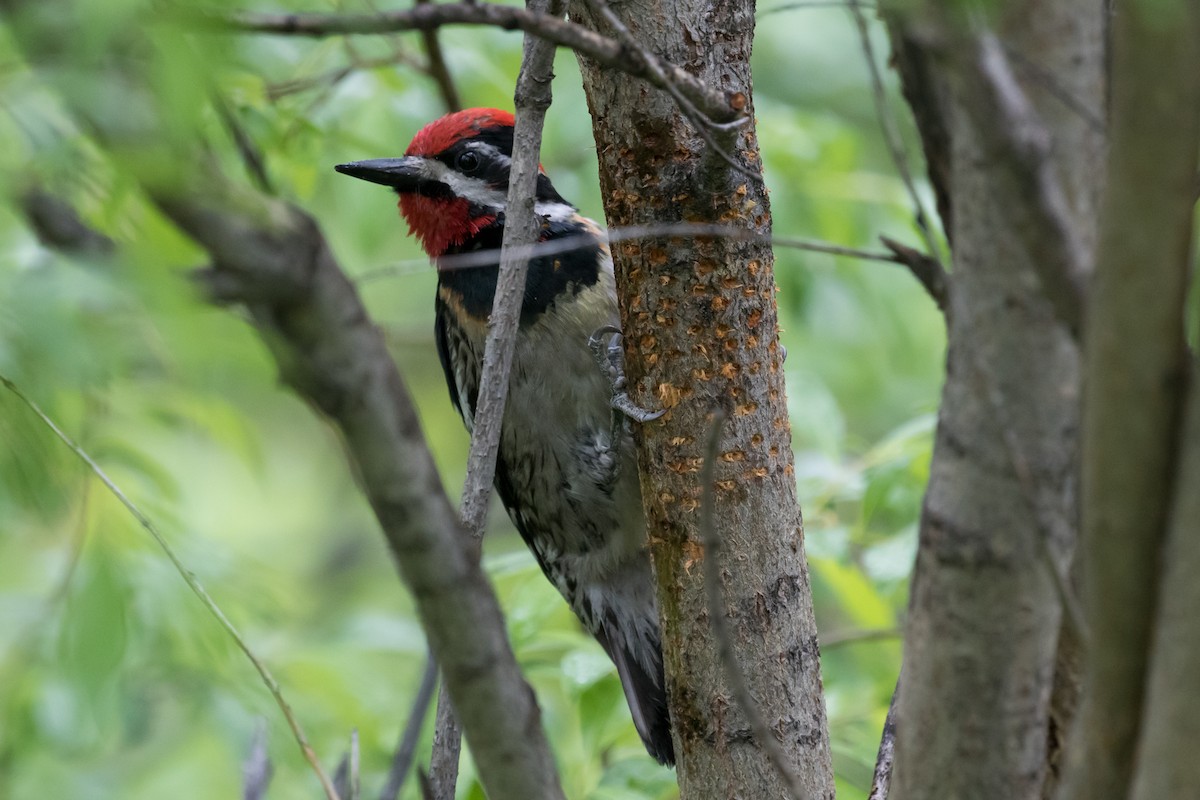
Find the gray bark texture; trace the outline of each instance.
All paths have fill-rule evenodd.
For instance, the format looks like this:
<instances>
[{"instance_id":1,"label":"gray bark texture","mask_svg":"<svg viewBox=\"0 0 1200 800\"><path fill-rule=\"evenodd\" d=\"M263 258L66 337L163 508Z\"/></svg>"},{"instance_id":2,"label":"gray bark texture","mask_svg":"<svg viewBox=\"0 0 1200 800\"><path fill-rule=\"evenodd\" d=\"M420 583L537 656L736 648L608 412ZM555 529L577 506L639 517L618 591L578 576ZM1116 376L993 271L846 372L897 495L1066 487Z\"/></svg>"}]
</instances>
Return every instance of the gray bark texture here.
<instances>
[{"instance_id":1,"label":"gray bark texture","mask_svg":"<svg viewBox=\"0 0 1200 800\"><path fill-rule=\"evenodd\" d=\"M772 253L766 242L680 235L623 242L613 247L632 396L643 406L668 412L661 420L639 427L639 452L643 497L658 582L666 670L682 798L786 798L783 780L753 736L720 662L706 607L700 513L705 440L718 407L728 418L716 456L714 524L724 546L721 568L726 616L748 685L810 800L833 798L832 770L801 516L797 499L778 328ZM601 189L610 228L679 222L718 222L746 231L769 233L771 218L764 184L730 168L703 140L667 94L580 58L599 156ZM731 107L751 116L733 135L718 135L725 152L753 171L761 165L752 118L750 54L754 24L753 3L629 1L616 10L639 43L725 92ZM572 18L607 34L612 32L596 3L577 0L568 8Z\"/></svg>"},{"instance_id":2,"label":"gray bark texture","mask_svg":"<svg viewBox=\"0 0 1200 800\"><path fill-rule=\"evenodd\" d=\"M562 800L562 793L533 692L523 679L508 641L498 602L443 487L423 438L415 408L378 329L370 321L352 284L340 269L314 222L300 212L260 198L251 205L232 197L215 196L211 206L175 196L156 198L162 211L208 251L214 266L204 277L223 302L245 302L253 322L278 363L282 381L335 424L407 587L412 592L431 650L439 663L488 796L494 800Z\"/></svg>"},{"instance_id":3,"label":"gray bark texture","mask_svg":"<svg viewBox=\"0 0 1200 800\"><path fill-rule=\"evenodd\" d=\"M1128 796L1135 769L1142 769L1142 792L1159 785L1163 790L1144 797L1195 796L1197 784L1178 783L1176 793L1165 788L1195 770L1195 755L1181 759L1168 740L1196 726L1193 720L1180 729L1178 711L1194 702L1200 663L1185 659L1194 649L1195 621L1182 625L1180 600L1195 592L1180 582L1179 564L1162 558L1170 524L1177 525L1168 550L1184 557L1200 530L1185 504L1193 503L1200 484L1184 482L1178 462L1189 363L1184 333L1184 300L1191 260L1197 157L1200 147L1200 12L1193 1L1156 3L1118 2L1115 7L1112 38L1112 110L1109 135L1108 172L1095 277L1089 298L1083 428L1081 553L1091 636L1083 696L1069 749L1063 800ZM1144 708L1152 642L1157 632L1154 709ZM1143 724L1154 738L1143 742L1144 766L1135 760ZM1162 585L1164 566L1172 583Z\"/></svg>"},{"instance_id":4,"label":"gray bark texture","mask_svg":"<svg viewBox=\"0 0 1200 800\"><path fill-rule=\"evenodd\" d=\"M1200 741L1200 628L1197 612L1200 607L1200 497L1200 484L1200 369L1193 363L1180 464L1175 483L1178 488L1172 508L1164 554L1164 569L1154 646L1150 654L1150 670L1141 738L1136 757L1137 766L1130 797L1134 800L1187 797L1200 785L1200 760L1196 756L1196 743Z\"/></svg>"},{"instance_id":5,"label":"gray bark texture","mask_svg":"<svg viewBox=\"0 0 1200 800\"><path fill-rule=\"evenodd\" d=\"M1103 138L1086 116L1066 108L1051 90L1061 90L1098 111L1104 107L1102 4L1069 0L1009 8L992 33L974 33L930 8L891 23L908 98L925 98L917 114L934 170L934 183L950 220L954 260L950 296L947 368L907 621L904 672L898 699L897 744L891 798L1039 798L1047 775L1047 731L1061 617L1053 570L1064 570L1074 540L1081 359L1073 331L1077 324L1079 267L1090 259L1100 187ZM1032 73L1011 68L1018 57L1028 58L1066 84L1047 86ZM912 85L913 75L928 77L926 85Z\"/></svg>"}]
</instances>

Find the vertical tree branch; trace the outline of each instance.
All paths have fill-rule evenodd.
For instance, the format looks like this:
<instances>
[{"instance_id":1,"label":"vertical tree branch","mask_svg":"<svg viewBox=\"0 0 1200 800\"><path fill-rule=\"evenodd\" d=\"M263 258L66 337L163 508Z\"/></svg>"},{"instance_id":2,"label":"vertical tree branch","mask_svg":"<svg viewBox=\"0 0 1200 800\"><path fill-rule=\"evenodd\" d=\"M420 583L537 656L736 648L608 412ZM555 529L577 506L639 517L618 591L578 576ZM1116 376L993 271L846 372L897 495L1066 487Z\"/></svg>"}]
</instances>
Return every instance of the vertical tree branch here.
<instances>
[{"instance_id":1,"label":"vertical tree branch","mask_svg":"<svg viewBox=\"0 0 1200 800\"><path fill-rule=\"evenodd\" d=\"M410 713L391 763L387 777L379 796L381 800L396 800L415 757L415 753L426 714L436 686L438 672L436 662L430 653L423 668L421 681L411 706Z\"/></svg>"},{"instance_id":2,"label":"vertical tree branch","mask_svg":"<svg viewBox=\"0 0 1200 800\"><path fill-rule=\"evenodd\" d=\"M934 235L931 221L925 212L923 203L916 189L909 164L908 154L889 108L883 81L876 59L867 20L860 0L846 0L858 33L864 59L868 70L877 119L894 166L902 181L912 203L915 223L926 246L926 257L933 260L940 267L940 250Z\"/></svg>"},{"instance_id":3,"label":"vertical tree branch","mask_svg":"<svg viewBox=\"0 0 1200 800\"><path fill-rule=\"evenodd\" d=\"M1187 797L1200 783L1200 759L1196 758L1195 743L1200 740L1200 663L1200 589L1200 500L1200 459L1200 367L1193 362L1186 415L1181 431L1182 448L1174 481L1175 492L1169 520L1163 558L1164 571L1159 592L1159 606L1154 635L1141 738L1135 756L1136 772L1130 797L1134 800Z\"/></svg>"},{"instance_id":4,"label":"vertical tree branch","mask_svg":"<svg viewBox=\"0 0 1200 800\"><path fill-rule=\"evenodd\" d=\"M536 190L544 116L552 100L551 86L555 44L526 33L522 65L514 94L515 116L514 142L499 274L487 336L461 512L464 524L476 540L482 537L493 482L517 327L524 293L529 256L523 249L537 241L541 223L535 214ZM430 782L436 800L452 800L455 792L460 734L446 692L439 695L434 755L431 760ZM563 0L528 0L527 8L533 13L562 16Z\"/></svg>"},{"instance_id":5,"label":"vertical tree branch","mask_svg":"<svg viewBox=\"0 0 1200 800\"><path fill-rule=\"evenodd\" d=\"M530 35L525 41L525 53L515 95L516 124L499 275L487 337L468 465L468 479L463 491L462 517L469 530L481 536L491 491L516 332L524 291L529 256L518 249L536 242L541 223L534 212L541 140L545 112L550 103L554 44ZM535 12L562 11L560 0L529 0L529 8Z\"/></svg>"},{"instance_id":6,"label":"vertical tree branch","mask_svg":"<svg viewBox=\"0 0 1200 800\"><path fill-rule=\"evenodd\" d=\"M687 64L706 85L719 86L750 121L725 133L722 149L740 162L738 170L718 155L669 94L646 89L606 70L584 53L580 57L599 157L600 177L608 225L619 230L694 221L719 222L747 233L747 239L664 234L613 244L613 252L631 394L642 406L666 409L664 417L635 431L644 509L658 585L664 659L681 797L786 797L785 783L734 697L710 623L701 562L711 557L699 529L704 436L711 410L722 407L729 416L717 459L713 521L729 556L721 565L725 590L722 603L745 680L806 796L826 800L834 791L802 520L796 493L779 336L772 252L766 241L771 225L768 197L760 177L749 59L754 23L752 3L627 0L609 9L628 32L621 35L670 63ZM589 0L573 0L569 14L580 23L605 32L611 25L605 13Z\"/></svg>"},{"instance_id":7,"label":"vertical tree branch","mask_svg":"<svg viewBox=\"0 0 1200 800\"><path fill-rule=\"evenodd\" d=\"M1080 356L1071 332L1080 319L1081 282L1094 239L1094 202L1101 184L1094 153L1102 148L1102 134L1077 115L1051 114L1051 101L1012 79L989 30L967 29L946 4L896 5L888 15L909 98L921 98L918 117L935 186L950 221L954 263L949 309L947 366L906 628L903 675L896 700L896 756L889 799L981 796L1033 800L1040 798L1046 770L1047 731L1058 638L1063 623L1055 580L1072 550L1077 514L1075 433L1078 429ZM1078 95L1097 108L1103 107L1103 8L1090 0L1053 0L1032 17L1025 9L999 10L989 20L1016 49L1032 51L1080 76ZM979 364L987 365L988 380L978 379Z\"/></svg>"},{"instance_id":8,"label":"vertical tree branch","mask_svg":"<svg viewBox=\"0 0 1200 800\"><path fill-rule=\"evenodd\" d=\"M1086 348L1087 379L1083 419L1082 510L1085 599L1092 636L1082 701L1067 756L1067 774L1060 797L1069 800L1126 796L1133 775L1161 570L1163 542L1171 511L1172 491L1193 495L1198 486L1180 483L1176 471L1187 362L1183 330L1187 275L1190 267L1197 153L1200 149L1200 12L1191 1L1153 3L1121 2L1115 11L1112 44L1113 87L1107 186L1103 202L1096 273L1089 303Z\"/></svg>"},{"instance_id":9,"label":"vertical tree branch","mask_svg":"<svg viewBox=\"0 0 1200 800\"><path fill-rule=\"evenodd\" d=\"M428 61L428 73L435 81L441 93L447 112L454 112L462 109L462 102L456 85L447 65L441 44L438 30L434 28L422 30L421 35ZM418 5L430 3L432 0L416 0Z\"/></svg>"},{"instance_id":10,"label":"vertical tree branch","mask_svg":"<svg viewBox=\"0 0 1200 800\"><path fill-rule=\"evenodd\" d=\"M899 678L896 687L893 693L884 722L870 789L867 800L888 800L890 792L895 755L896 737L896 721L897 699L899 692Z\"/></svg>"},{"instance_id":11,"label":"vertical tree branch","mask_svg":"<svg viewBox=\"0 0 1200 800\"><path fill-rule=\"evenodd\" d=\"M704 461L700 479L702 490L700 527L706 554L703 566L708 615L726 677L759 745L767 752L770 761L783 783L791 800L803 800L805 795L798 776L792 768L776 733L768 725L763 711L751 693L739 663L735 647L735 640L726 617L726 605L722 585L722 569L723 545L721 536L714 523L715 479L717 460L727 414L719 408L712 413L711 426L706 438Z\"/></svg>"},{"instance_id":12,"label":"vertical tree branch","mask_svg":"<svg viewBox=\"0 0 1200 800\"><path fill-rule=\"evenodd\" d=\"M451 800L455 797L461 754L462 732L454 710L448 687L443 683L438 693L435 717L435 727L429 769L424 785L434 800Z\"/></svg>"},{"instance_id":13,"label":"vertical tree branch","mask_svg":"<svg viewBox=\"0 0 1200 800\"><path fill-rule=\"evenodd\" d=\"M933 190L943 233L951 244L954 225L951 209L951 165L949 92L945 72L939 69L929 49L923 42L899 3L894 9L884 5L882 16L888 30L891 47L890 63L899 75L901 89L920 136L927 176Z\"/></svg>"}]
</instances>

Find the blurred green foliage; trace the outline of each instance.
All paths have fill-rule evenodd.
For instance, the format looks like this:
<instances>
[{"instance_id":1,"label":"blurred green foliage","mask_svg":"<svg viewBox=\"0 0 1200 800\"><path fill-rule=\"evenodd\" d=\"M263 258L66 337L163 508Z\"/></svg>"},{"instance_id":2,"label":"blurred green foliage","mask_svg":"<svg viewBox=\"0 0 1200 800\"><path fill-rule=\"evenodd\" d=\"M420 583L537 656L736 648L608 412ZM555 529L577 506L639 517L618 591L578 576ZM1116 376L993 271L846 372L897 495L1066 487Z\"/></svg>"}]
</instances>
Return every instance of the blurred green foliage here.
<instances>
[{"instance_id":1,"label":"blurred green foliage","mask_svg":"<svg viewBox=\"0 0 1200 800\"><path fill-rule=\"evenodd\" d=\"M277 675L316 749L331 770L354 728L359 730L365 787L379 787L421 672L425 649L420 629L333 431L279 385L264 347L237 313L201 303L187 276L204 255L158 215L137 188L144 179L200 182L204 165L171 158L173 144L207 136L213 157L234 176L243 174L236 148L211 103L218 96L261 149L276 190L314 213L392 343L450 494L461 485L468 439L447 400L431 337L433 273L399 221L388 192L334 175L335 162L399 154L417 127L443 112L435 85L411 65L423 59L416 36L314 40L202 34L140 0L78 2L70 41L27 42L0 26L0 183L16 194L32 181L69 200L120 247L113 260L70 259L40 246L14 203L0 205L0 370L45 408L163 529L182 557ZM271 798L319 797L319 790L271 699L246 661L124 509L12 394L0 393L0 798L236 797L257 718L267 719L275 773ZM855 633L896 629L904 608L941 374L943 330L938 312L902 268L781 249L777 266L797 464L823 651L825 683L839 785L850 794L864 792L899 661L898 638L855 638ZM777 233L874 248L879 233L916 244L911 211L878 133L863 59L847 12L818 5L779 10L759 9L755 102ZM633 731L612 666L542 578L501 513L495 513L485 559L506 609L516 652L536 688L570 799L675 797L673 774L649 761ZM573 55L561 52L542 160L562 194L602 219L590 125ZM521 37L496 30L447 29L441 34L451 69L468 105L510 106ZM124 141L103 147L67 112L60 93L76 95L96 118L131 132ZM61 48L52 84L21 54ZM131 25L147 33L145 49L115 54ZM329 5L293 2L294 10L368 10L350 0ZM467 760L459 797L483 797Z\"/></svg>"}]
</instances>

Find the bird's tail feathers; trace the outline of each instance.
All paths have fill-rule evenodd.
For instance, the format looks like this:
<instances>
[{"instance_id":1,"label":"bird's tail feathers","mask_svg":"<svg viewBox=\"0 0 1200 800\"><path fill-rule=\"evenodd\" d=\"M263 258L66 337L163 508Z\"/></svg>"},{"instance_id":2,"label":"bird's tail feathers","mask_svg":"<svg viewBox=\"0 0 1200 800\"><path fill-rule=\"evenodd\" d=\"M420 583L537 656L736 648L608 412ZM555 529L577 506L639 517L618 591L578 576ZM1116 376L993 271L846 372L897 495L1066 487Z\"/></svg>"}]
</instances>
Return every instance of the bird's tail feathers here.
<instances>
[{"instance_id":1,"label":"bird's tail feathers","mask_svg":"<svg viewBox=\"0 0 1200 800\"><path fill-rule=\"evenodd\" d=\"M675 756L667 700L661 654L661 645L656 640L650 649L653 654L649 668L641 662L627 644L619 636L617 642L610 639L606 631L601 631L597 638L615 664L622 687L636 727L650 755L664 765L675 765Z\"/></svg>"}]
</instances>

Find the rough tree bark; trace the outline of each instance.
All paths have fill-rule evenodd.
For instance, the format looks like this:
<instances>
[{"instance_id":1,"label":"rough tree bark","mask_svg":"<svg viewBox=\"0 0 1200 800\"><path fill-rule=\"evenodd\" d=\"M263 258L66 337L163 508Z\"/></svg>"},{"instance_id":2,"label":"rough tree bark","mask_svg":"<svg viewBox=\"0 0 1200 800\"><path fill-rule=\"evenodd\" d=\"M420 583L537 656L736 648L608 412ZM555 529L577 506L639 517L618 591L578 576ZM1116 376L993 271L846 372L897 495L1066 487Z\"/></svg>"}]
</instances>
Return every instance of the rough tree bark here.
<instances>
[{"instance_id":1,"label":"rough tree bark","mask_svg":"<svg viewBox=\"0 0 1200 800\"><path fill-rule=\"evenodd\" d=\"M726 545L722 573L728 615L749 689L767 715L809 798L833 798L833 780L801 516L796 494L776 311L772 252L765 242L679 236L624 242L614 247L628 367L635 401L668 413L639 431L639 462L664 626L664 651L682 797L786 797L781 779L753 738L720 664L707 616L701 561L706 557L698 527L704 440L718 406L729 418L717 455L715 524ZM769 233L770 213L764 184L730 168L703 140L669 95L580 58L599 156L601 188L610 227L679 222L719 222L752 232ZM631 1L620 3L619 16L640 43L726 93L732 108L751 115L746 124L719 145L738 162L755 171L760 163L752 118L750 54L754 24L753 3ZM599 2L574 0L570 17L606 33L612 32Z\"/></svg>"},{"instance_id":2,"label":"rough tree bark","mask_svg":"<svg viewBox=\"0 0 1200 800\"><path fill-rule=\"evenodd\" d=\"M898 698L898 732L892 799L958 797L1040 798L1047 771L1047 728L1060 622L1060 602L1051 569L1064 570L1074 538L1080 369L1078 346L1061 309L1071 306L1074 275L1064 271L1060 282L1046 281L1047 268L1087 262L1095 235L1103 136L1089 117L1065 105L1055 92L1065 92L1103 118L1103 4L1083 0L1018 5L994 21L996 36L970 34L932 8L893 20L892 30L909 98L927 98L917 111L925 141L954 242L954 267L950 293L947 368L906 631L904 675ZM1062 82L1048 85L1030 71L1009 72L1008 64L1020 57ZM936 72L939 85L913 85L914 78ZM1061 250L1065 224L1076 252Z\"/></svg>"},{"instance_id":3,"label":"rough tree bark","mask_svg":"<svg viewBox=\"0 0 1200 800\"><path fill-rule=\"evenodd\" d=\"M1200 485L1200 368L1193 364L1189 388L1190 398L1182 431L1183 447L1175 480L1176 492L1167 531L1159 612L1146 695L1142 735L1136 757L1137 768L1131 793L1132 800L1185 797L1200 784L1200 759L1196 758L1195 743L1200 740L1200 669L1200 630L1195 609L1200 608L1200 542L1200 493L1193 488Z\"/></svg>"},{"instance_id":4,"label":"rough tree bark","mask_svg":"<svg viewBox=\"0 0 1200 800\"><path fill-rule=\"evenodd\" d=\"M1178 710L1195 703L1197 663L1185 661L1196 623L1185 626L1171 589L1191 593L1179 584L1178 565L1162 558L1169 525L1197 524L1185 509L1200 487L1183 482L1178 461L1189 365L1184 335L1184 302L1191 259L1197 156L1200 151L1200 13L1194 2L1116 3L1112 29L1112 104L1106 189L1094 284L1089 298L1083 428L1081 553L1091 636L1084 691L1068 754L1063 800L1128 796L1135 769L1141 771L1145 797L1181 797L1195 794L1196 786L1183 778L1196 772L1194 756L1181 758L1169 741L1195 727L1195 720L1179 728ZM1155 627L1159 636L1153 708L1144 706ZM1150 763L1140 767L1135 759L1142 727L1151 719L1141 751ZM1184 555L1187 546L1177 526L1169 551ZM1168 592L1159 589L1164 563L1172 572ZM1157 616L1160 601L1166 617Z\"/></svg>"}]
</instances>

